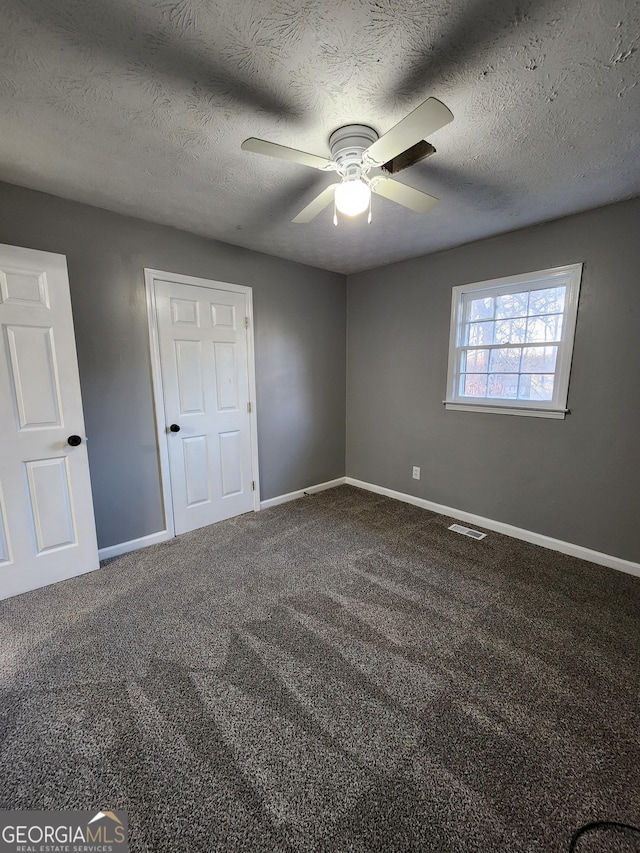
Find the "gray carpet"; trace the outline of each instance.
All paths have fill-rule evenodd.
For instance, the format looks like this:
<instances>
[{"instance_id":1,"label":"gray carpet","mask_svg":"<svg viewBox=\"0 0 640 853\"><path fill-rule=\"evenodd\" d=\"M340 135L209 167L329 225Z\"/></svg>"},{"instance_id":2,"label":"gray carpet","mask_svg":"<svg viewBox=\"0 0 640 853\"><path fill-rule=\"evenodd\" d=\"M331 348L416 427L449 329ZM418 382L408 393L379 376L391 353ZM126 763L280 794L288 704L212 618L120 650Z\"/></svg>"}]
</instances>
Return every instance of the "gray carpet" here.
<instances>
[{"instance_id":1,"label":"gray carpet","mask_svg":"<svg viewBox=\"0 0 640 853\"><path fill-rule=\"evenodd\" d=\"M246 515L113 560L97 572L1 603L2 744L0 751L0 808L116 808L128 811L132 851L284 851L387 853L395 851L566 851L574 829L592 820L609 819L640 825L640 580L493 533L479 543L446 530L451 519L346 486L255 514ZM640 841L614 830L589 833L578 842L577 853L640 851Z\"/></svg>"}]
</instances>

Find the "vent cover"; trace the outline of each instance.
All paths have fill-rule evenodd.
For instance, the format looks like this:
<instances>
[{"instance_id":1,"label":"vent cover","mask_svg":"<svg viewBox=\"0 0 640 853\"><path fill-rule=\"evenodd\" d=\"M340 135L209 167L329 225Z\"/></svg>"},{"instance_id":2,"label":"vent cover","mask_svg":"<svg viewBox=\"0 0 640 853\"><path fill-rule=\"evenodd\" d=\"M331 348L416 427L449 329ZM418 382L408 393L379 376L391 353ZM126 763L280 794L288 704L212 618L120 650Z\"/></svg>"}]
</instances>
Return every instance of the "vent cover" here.
<instances>
[{"instance_id":1,"label":"vent cover","mask_svg":"<svg viewBox=\"0 0 640 853\"><path fill-rule=\"evenodd\" d=\"M470 537L479 540L485 538L487 534L458 524L452 524L448 529L453 531Z\"/></svg>"}]
</instances>

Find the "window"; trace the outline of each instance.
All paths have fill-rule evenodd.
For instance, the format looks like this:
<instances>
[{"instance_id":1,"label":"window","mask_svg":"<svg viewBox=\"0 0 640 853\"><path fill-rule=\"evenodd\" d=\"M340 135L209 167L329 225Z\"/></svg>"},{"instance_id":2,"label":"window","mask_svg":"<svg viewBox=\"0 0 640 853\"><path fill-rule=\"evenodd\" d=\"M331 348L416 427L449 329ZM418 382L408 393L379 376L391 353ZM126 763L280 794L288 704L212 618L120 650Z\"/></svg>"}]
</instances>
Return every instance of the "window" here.
<instances>
[{"instance_id":1,"label":"window","mask_svg":"<svg viewBox=\"0 0 640 853\"><path fill-rule=\"evenodd\" d=\"M446 408L451 409L561 418L565 417L582 263L533 273L453 287L451 329Z\"/></svg>"}]
</instances>

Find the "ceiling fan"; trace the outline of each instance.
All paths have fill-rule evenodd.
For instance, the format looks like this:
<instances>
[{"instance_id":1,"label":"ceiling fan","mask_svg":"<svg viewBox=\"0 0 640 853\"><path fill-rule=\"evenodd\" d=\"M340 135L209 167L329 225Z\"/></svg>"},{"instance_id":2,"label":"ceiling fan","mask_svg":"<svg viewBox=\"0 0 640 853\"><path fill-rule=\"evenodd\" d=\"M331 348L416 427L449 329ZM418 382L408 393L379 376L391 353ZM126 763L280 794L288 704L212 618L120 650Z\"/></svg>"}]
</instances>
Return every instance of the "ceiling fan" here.
<instances>
[{"instance_id":1,"label":"ceiling fan","mask_svg":"<svg viewBox=\"0 0 640 853\"><path fill-rule=\"evenodd\" d=\"M449 109L437 99L430 97L381 137L373 128L358 124L342 126L329 136L331 160L254 137L246 139L241 146L243 150L283 159L328 172L335 171L342 180L328 186L291 221L295 223L308 223L333 201L334 205L334 224L337 224L337 210L348 216L357 216L369 210L368 221L371 222L371 192L375 193L419 213L425 213L438 201L435 197L392 179L389 175L435 151L424 139L451 121L453 116ZM408 154L403 163L393 168L403 154Z\"/></svg>"}]
</instances>

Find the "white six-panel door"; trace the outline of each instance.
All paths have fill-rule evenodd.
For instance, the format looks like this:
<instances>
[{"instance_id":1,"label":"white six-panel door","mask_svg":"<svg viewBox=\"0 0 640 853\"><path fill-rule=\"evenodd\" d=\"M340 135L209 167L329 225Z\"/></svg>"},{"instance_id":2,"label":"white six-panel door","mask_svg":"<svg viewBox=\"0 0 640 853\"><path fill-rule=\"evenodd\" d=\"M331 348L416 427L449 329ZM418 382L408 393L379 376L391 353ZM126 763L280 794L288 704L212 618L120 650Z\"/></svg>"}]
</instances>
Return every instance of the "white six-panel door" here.
<instances>
[{"instance_id":1,"label":"white six-panel door","mask_svg":"<svg viewBox=\"0 0 640 853\"><path fill-rule=\"evenodd\" d=\"M65 256L0 244L0 599L96 569L99 565L84 426L66 262Z\"/></svg>"},{"instance_id":2,"label":"white six-panel door","mask_svg":"<svg viewBox=\"0 0 640 853\"><path fill-rule=\"evenodd\" d=\"M154 283L156 316L164 414L161 430L165 433L168 452L173 516L176 535L250 511L254 507L251 422L249 406L251 402L246 321L248 315L247 294L238 290L229 290L156 279Z\"/></svg>"}]
</instances>

